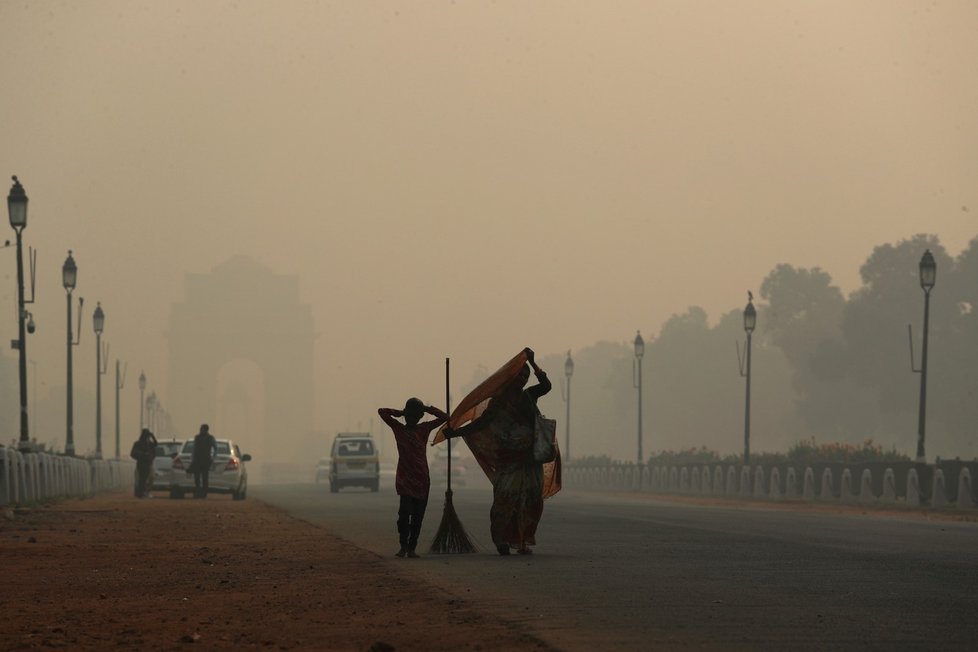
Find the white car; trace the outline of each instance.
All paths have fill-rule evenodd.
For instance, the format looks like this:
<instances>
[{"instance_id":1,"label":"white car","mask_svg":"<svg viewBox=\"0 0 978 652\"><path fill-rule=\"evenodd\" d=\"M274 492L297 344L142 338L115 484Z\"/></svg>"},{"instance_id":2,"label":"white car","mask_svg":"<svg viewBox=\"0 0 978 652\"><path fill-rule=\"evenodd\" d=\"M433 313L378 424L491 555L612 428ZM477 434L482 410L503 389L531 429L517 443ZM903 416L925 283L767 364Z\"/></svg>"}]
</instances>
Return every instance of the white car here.
<instances>
[{"instance_id":1,"label":"white car","mask_svg":"<svg viewBox=\"0 0 978 652\"><path fill-rule=\"evenodd\" d=\"M247 493L247 472L245 462L252 460L249 454L242 455L238 446L228 439L216 439L217 454L212 460L208 481L208 493L230 493L235 500L244 500ZM177 499L183 498L185 493L195 491L194 474L188 471L191 465L194 443L192 439L185 442L179 454L173 458L169 488L171 498Z\"/></svg>"},{"instance_id":2,"label":"white car","mask_svg":"<svg viewBox=\"0 0 978 652\"><path fill-rule=\"evenodd\" d=\"M170 488L173 459L180 451L184 443L183 441L172 440L170 441L158 441L155 452L156 456L153 461L152 480L152 490L166 490Z\"/></svg>"}]
</instances>

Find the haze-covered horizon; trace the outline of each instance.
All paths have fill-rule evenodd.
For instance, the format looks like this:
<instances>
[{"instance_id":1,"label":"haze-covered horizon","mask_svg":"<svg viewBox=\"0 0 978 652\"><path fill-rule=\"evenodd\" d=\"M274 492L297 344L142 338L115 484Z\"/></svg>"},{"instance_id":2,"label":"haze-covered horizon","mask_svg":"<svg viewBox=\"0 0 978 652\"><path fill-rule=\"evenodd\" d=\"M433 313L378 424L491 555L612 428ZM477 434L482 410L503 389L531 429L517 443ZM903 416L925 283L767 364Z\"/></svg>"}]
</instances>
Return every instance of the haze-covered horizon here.
<instances>
[{"instance_id":1,"label":"haze-covered horizon","mask_svg":"<svg viewBox=\"0 0 978 652\"><path fill-rule=\"evenodd\" d=\"M86 302L74 373L76 391L94 393L95 348L90 311L102 302L111 357L129 363L122 442L130 442L138 419L135 380L141 369L167 406L167 325L172 306L183 301L187 275L206 274L234 256L248 256L279 275L295 276L319 334L314 350L316 431L381 428L374 411L416 394L439 406L444 402L444 358L451 357L456 392L484 367L492 371L525 345L554 358L605 341L629 345L638 328L650 339L671 316L700 305L713 323L737 308L779 263L825 270L846 296L860 287L859 268L879 245L933 233L954 257L976 236L978 46L971 34L978 12L974 3L855 2L740 2L346 3L292 2L273 4L246 2L41 2L0 4L0 69L5 86L0 172L18 175L31 199L24 246L38 249L37 301L31 308L39 330L27 340L40 395L65 383L65 301L60 268L70 248L79 267L77 292ZM0 301L14 314L16 276L13 249L0 250ZM38 440L63 442L65 424L42 417ZM112 431L112 371L103 380L104 433ZM79 451L93 447L93 426L75 415ZM185 430L206 419L220 433L221 419L182 415ZM0 329L16 338L16 321L7 317Z\"/></svg>"}]
</instances>

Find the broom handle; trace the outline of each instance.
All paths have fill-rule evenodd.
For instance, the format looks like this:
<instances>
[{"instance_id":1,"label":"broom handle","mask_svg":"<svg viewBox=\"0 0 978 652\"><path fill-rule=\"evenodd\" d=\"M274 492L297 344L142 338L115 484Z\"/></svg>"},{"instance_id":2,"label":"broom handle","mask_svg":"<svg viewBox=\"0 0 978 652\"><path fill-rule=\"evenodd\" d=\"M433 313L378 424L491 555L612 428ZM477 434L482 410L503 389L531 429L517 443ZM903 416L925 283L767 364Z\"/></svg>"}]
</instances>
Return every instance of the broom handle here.
<instances>
[{"instance_id":1,"label":"broom handle","mask_svg":"<svg viewBox=\"0 0 978 652\"><path fill-rule=\"evenodd\" d=\"M445 361L446 403L446 414L450 415L451 411L450 400L450 391L449 387L450 375L450 358L446 357ZM451 463L452 459L451 454L451 438L448 438L448 458L447 481L447 491L451 493Z\"/></svg>"}]
</instances>

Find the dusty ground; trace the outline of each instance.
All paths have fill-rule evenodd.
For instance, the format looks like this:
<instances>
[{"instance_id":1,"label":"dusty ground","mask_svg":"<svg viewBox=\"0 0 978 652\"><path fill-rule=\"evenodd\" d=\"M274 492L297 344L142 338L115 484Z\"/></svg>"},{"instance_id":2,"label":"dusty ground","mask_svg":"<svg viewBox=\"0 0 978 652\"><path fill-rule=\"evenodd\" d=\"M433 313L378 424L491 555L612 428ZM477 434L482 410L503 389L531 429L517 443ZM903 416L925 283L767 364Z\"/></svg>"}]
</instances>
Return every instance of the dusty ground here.
<instances>
[{"instance_id":1,"label":"dusty ground","mask_svg":"<svg viewBox=\"0 0 978 652\"><path fill-rule=\"evenodd\" d=\"M469 603L414 579L398 567L417 561L379 557L257 501L234 502L223 496L213 496L204 501L138 500L127 495L114 494L26 509L6 510L0 521L0 584L0 646L4 649L58 648L168 650L250 648L293 650L547 650L546 645Z\"/></svg>"}]
</instances>

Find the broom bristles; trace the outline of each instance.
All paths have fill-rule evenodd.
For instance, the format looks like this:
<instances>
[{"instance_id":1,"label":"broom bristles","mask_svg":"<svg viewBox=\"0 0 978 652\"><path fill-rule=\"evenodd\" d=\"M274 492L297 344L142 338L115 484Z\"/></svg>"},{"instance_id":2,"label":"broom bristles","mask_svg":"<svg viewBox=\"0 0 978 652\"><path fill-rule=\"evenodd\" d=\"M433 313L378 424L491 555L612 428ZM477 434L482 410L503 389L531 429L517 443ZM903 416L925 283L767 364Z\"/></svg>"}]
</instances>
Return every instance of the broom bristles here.
<instances>
[{"instance_id":1,"label":"broom bristles","mask_svg":"<svg viewBox=\"0 0 978 652\"><path fill-rule=\"evenodd\" d=\"M430 553L441 554L475 553L476 550L459 519L452 502L452 490L446 490L445 505L442 519L430 549Z\"/></svg>"}]
</instances>

